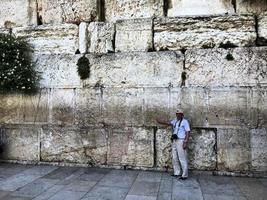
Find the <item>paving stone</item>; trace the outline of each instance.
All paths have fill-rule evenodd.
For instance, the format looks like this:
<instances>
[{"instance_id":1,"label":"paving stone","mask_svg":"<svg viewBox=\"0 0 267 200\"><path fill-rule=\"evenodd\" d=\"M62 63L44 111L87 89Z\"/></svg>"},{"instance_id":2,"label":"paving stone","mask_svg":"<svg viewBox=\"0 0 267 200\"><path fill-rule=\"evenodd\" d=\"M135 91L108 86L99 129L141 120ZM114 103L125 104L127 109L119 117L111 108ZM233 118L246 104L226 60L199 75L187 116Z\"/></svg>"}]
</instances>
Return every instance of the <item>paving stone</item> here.
<instances>
[{"instance_id":1,"label":"paving stone","mask_svg":"<svg viewBox=\"0 0 267 200\"><path fill-rule=\"evenodd\" d=\"M157 200L172 200L172 193L159 193L157 197Z\"/></svg>"},{"instance_id":2,"label":"paving stone","mask_svg":"<svg viewBox=\"0 0 267 200\"><path fill-rule=\"evenodd\" d=\"M86 169L80 169L74 172L74 173L69 176L68 176L58 183L56 184L59 185L67 185L74 181L74 180L79 179L80 181L79 177L83 174L82 178L84 175L84 170Z\"/></svg>"},{"instance_id":3,"label":"paving stone","mask_svg":"<svg viewBox=\"0 0 267 200\"><path fill-rule=\"evenodd\" d=\"M157 198L156 197L148 196L133 195L127 195L125 200L156 200Z\"/></svg>"},{"instance_id":4,"label":"paving stone","mask_svg":"<svg viewBox=\"0 0 267 200\"><path fill-rule=\"evenodd\" d=\"M133 184L133 185L130 191L129 192L130 195L138 195L153 196L157 196L157 195L159 188L160 184L159 182L137 181Z\"/></svg>"},{"instance_id":5,"label":"paving stone","mask_svg":"<svg viewBox=\"0 0 267 200\"><path fill-rule=\"evenodd\" d=\"M209 194L205 194L203 195L205 200L216 200L214 199L219 200L245 200L247 199L243 196L237 196L221 195L215 195Z\"/></svg>"},{"instance_id":6,"label":"paving stone","mask_svg":"<svg viewBox=\"0 0 267 200\"><path fill-rule=\"evenodd\" d=\"M96 182L102 179L106 174L110 172L110 169L103 169L91 168L87 168L86 170L85 168L84 174L79 177L78 176L78 180L89 181L96 181Z\"/></svg>"},{"instance_id":7,"label":"paving stone","mask_svg":"<svg viewBox=\"0 0 267 200\"><path fill-rule=\"evenodd\" d=\"M267 187L267 178L263 179L260 179L260 181L263 182L261 183Z\"/></svg>"},{"instance_id":8,"label":"paving stone","mask_svg":"<svg viewBox=\"0 0 267 200\"><path fill-rule=\"evenodd\" d=\"M54 186L50 188L44 192L42 193L38 196L33 199L34 200L46 200L53 196L54 195L65 187L65 185L54 185Z\"/></svg>"},{"instance_id":9,"label":"paving stone","mask_svg":"<svg viewBox=\"0 0 267 200\"><path fill-rule=\"evenodd\" d=\"M83 192L87 192L98 182L90 181L83 181L77 180L73 182L63 189L70 191L81 192L85 191Z\"/></svg>"},{"instance_id":10,"label":"paving stone","mask_svg":"<svg viewBox=\"0 0 267 200\"><path fill-rule=\"evenodd\" d=\"M8 196L10 195L6 196L2 199L0 200L31 200L31 198L23 197L22 197Z\"/></svg>"},{"instance_id":11,"label":"paving stone","mask_svg":"<svg viewBox=\"0 0 267 200\"><path fill-rule=\"evenodd\" d=\"M77 170L77 168L66 167L62 167L60 168L59 168L50 173L43 177L43 178L56 179L63 179L69 176Z\"/></svg>"},{"instance_id":12,"label":"paving stone","mask_svg":"<svg viewBox=\"0 0 267 200\"><path fill-rule=\"evenodd\" d=\"M9 192L5 191L0 191L0 199L1 199L9 194Z\"/></svg>"},{"instance_id":13,"label":"paving stone","mask_svg":"<svg viewBox=\"0 0 267 200\"><path fill-rule=\"evenodd\" d=\"M39 165L41 166L35 166L22 172L22 174L29 175L44 175L48 174L57 169L59 168L55 166L43 165Z\"/></svg>"},{"instance_id":14,"label":"paving stone","mask_svg":"<svg viewBox=\"0 0 267 200\"><path fill-rule=\"evenodd\" d=\"M128 190L128 189L116 187L110 187L96 186L88 193L86 195L82 200L108 200L124 200L127 194Z\"/></svg>"},{"instance_id":15,"label":"paving stone","mask_svg":"<svg viewBox=\"0 0 267 200\"><path fill-rule=\"evenodd\" d=\"M149 171L151 172L140 172L138 176L136 181L140 181L153 182L160 182L161 180L162 173L160 172L153 172Z\"/></svg>"},{"instance_id":16,"label":"paving stone","mask_svg":"<svg viewBox=\"0 0 267 200\"><path fill-rule=\"evenodd\" d=\"M172 185L173 183L172 178L168 178L170 179L163 179L160 184L160 187L159 192L162 193L171 193L172 191Z\"/></svg>"},{"instance_id":17,"label":"paving stone","mask_svg":"<svg viewBox=\"0 0 267 200\"><path fill-rule=\"evenodd\" d=\"M51 200L77 200L81 199L86 193L86 192L68 191L69 190L62 190L60 191L50 198L48 199Z\"/></svg>"},{"instance_id":18,"label":"paving stone","mask_svg":"<svg viewBox=\"0 0 267 200\"><path fill-rule=\"evenodd\" d=\"M203 197L200 189L184 188L173 188L172 199L173 200L203 200Z\"/></svg>"},{"instance_id":19,"label":"paving stone","mask_svg":"<svg viewBox=\"0 0 267 200\"><path fill-rule=\"evenodd\" d=\"M195 178L189 178L185 181L181 180L177 178L174 178L173 181L173 189L176 188L185 188L190 189L188 188L195 189L200 189L200 185Z\"/></svg>"}]
</instances>

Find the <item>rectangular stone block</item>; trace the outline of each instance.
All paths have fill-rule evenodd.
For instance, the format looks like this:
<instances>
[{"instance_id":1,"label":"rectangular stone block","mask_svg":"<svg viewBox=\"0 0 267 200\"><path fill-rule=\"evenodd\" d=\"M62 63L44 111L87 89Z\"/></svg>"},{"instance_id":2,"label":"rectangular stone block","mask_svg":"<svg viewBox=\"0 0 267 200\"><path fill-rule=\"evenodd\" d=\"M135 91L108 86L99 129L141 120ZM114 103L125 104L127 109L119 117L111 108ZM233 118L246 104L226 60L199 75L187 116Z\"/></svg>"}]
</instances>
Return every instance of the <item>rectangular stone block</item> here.
<instances>
[{"instance_id":1,"label":"rectangular stone block","mask_svg":"<svg viewBox=\"0 0 267 200\"><path fill-rule=\"evenodd\" d=\"M105 3L105 19L110 22L115 22L116 20L123 19L147 18L149 18L157 16L162 16L164 15L163 8L163 1L161 0L156 0L152 1L148 0L141 1L137 0L106 0Z\"/></svg>"},{"instance_id":2,"label":"rectangular stone block","mask_svg":"<svg viewBox=\"0 0 267 200\"><path fill-rule=\"evenodd\" d=\"M39 161L40 154L39 156L40 148L39 150L40 143L40 135L41 131L42 130L37 127L33 126L25 126L19 125L21 126L4 126L0 128L0 140L2 144L3 151L1 155L1 159L7 160L28 161Z\"/></svg>"},{"instance_id":3,"label":"rectangular stone block","mask_svg":"<svg viewBox=\"0 0 267 200\"><path fill-rule=\"evenodd\" d=\"M79 129L72 127L58 127L54 126L52 127L44 127L41 139L41 160L49 162L62 162L81 163L85 163L93 166L97 166L101 165L106 164L107 144L106 138L107 136L105 130L100 128L94 127L89 127L85 129Z\"/></svg>"},{"instance_id":4,"label":"rectangular stone block","mask_svg":"<svg viewBox=\"0 0 267 200\"><path fill-rule=\"evenodd\" d=\"M97 19L97 0L81 0L77 1L69 0L37 0L38 2L39 20L44 24L58 24L66 22L69 23L75 23L80 24L78 23L84 21L88 22L93 21Z\"/></svg>"},{"instance_id":5,"label":"rectangular stone block","mask_svg":"<svg viewBox=\"0 0 267 200\"><path fill-rule=\"evenodd\" d=\"M0 15L0 27L12 28L13 27L20 26L37 25L37 18L36 1L30 0L2 0L1 2Z\"/></svg>"},{"instance_id":6,"label":"rectangular stone block","mask_svg":"<svg viewBox=\"0 0 267 200\"><path fill-rule=\"evenodd\" d=\"M267 2L264 0L236 0L236 12L239 14L260 14L265 11L267 10Z\"/></svg>"},{"instance_id":7,"label":"rectangular stone block","mask_svg":"<svg viewBox=\"0 0 267 200\"><path fill-rule=\"evenodd\" d=\"M168 17L184 16L189 15L197 15L201 16L205 15L209 15L230 14L234 14L234 8L231 0L207 0L203 1L195 0L171 0L169 1L168 10Z\"/></svg>"},{"instance_id":8,"label":"rectangular stone block","mask_svg":"<svg viewBox=\"0 0 267 200\"><path fill-rule=\"evenodd\" d=\"M239 171L243 172L249 170L251 165L251 155L250 138L250 134L248 130L246 129L234 129L236 128L230 129L231 128L227 129L228 128L223 129L219 128L217 134L217 144L218 168L219 170L228 171Z\"/></svg>"},{"instance_id":9,"label":"rectangular stone block","mask_svg":"<svg viewBox=\"0 0 267 200\"><path fill-rule=\"evenodd\" d=\"M17 36L26 38L26 39L33 48L35 54L74 54L78 48L78 26L71 24L63 24L61 25L53 26L49 25L45 25L32 27L22 28L14 28L13 33Z\"/></svg>"},{"instance_id":10,"label":"rectangular stone block","mask_svg":"<svg viewBox=\"0 0 267 200\"><path fill-rule=\"evenodd\" d=\"M103 54L113 52L115 51L114 43L115 37L114 39L115 31L115 27L113 23L95 22L93 22L89 24L88 29L88 36L87 36L89 40L88 45L88 52L98 54Z\"/></svg>"},{"instance_id":11,"label":"rectangular stone block","mask_svg":"<svg viewBox=\"0 0 267 200\"><path fill-rule=\"evenodd\" d=\"M150 52L148 53L140 52L130 53L122 53L110 54L95 58L90 61L90 69L91 71L90 78L84 82L88 86L93 87L97 85L101 85L107 87L152 87L168 87L169 85L174 86L180 85L181 81L181 76L183 69L183 55L179 52Z\"/></svg>"},{"instance_id":12,"label":"rectangular stone block","mask_svg":"<svg viewBox=\"0 0 267 200\"><path fill-rule=\"evenodd\" d=\"M258 38L257 43L261 45L267 45L267 12L263 13L258 17ZM267 4L266 2L266 6L267 7ZM267 10L267 8L266 7L266 10Z\"/></svg>"},{"instance_id":13,"label":"rectangular stone block","mask_svg":"<svg viewBox=\"0 0 267 200\"><path fill-rule=\"evenodd\" d=\"M122 165L140 167L153 167L154 162L153 137L153 129L129 127L123 128L109 128L108 154L107 158L108 164L117 165Z\"/></svg>"},{"instance_id":14,"label":"rectangular stone block","mask_svg":"<svg viewBox=\"0 0 267 200\"><path fill-rule=\"evenodd\" d=\"M135 19L133 20L123 20L117 21L116 26L116 41L115 39L116 52L120 52L139 51L148 51L153 49L153 45L152 36L153 38L152 27L153 23L152 19Z\"/></svg>"},{"instance_id":15,"label":"rectangular stone block","mask_svg":"<svg viewBox=\"0 0 267 200\"><path fill-rule=\"evenodd\" d=\"M170 127L168 128L158 128L156 134L156 147L157 157L156 164L157 162L157 167L164 169L167 169L172 168L172 154L171 143L171 139L172 131Z\"/></svg>"},{"instance_id":16,"label":"rectangular stone block","mask_svg":"<svg viewBox=\"0 0 267 200\"><path fill-rule=\"evenodd\" d=\"M70 88L80 88L82 87L82 83L80 78L77 72L77 67L78 69L77 63L80 56L81 55L71 55L67 54L55 55L46 55L40 54L35 56L34 60L36 61L36 65L37 71L39 71L41 76L40 85L41 88L61 88L65 89Z\"/></svg>"},{"instance_id":17,"label":"rectangular stone block","mask_svg":"<svg viewBox=\"0 0 267 200\"><path fill-rule=\"evenodd\" d=\"M266 86L267 84L266 74L267 66L267 48L263 47L253 47L249 48L220 49L208 49L190 50L186 51L185 56L185 66L187 75L187 79L185 81L186 86L215 87L227 87L234 86L238 87L245 86Z\"/></svg>"},{"instance_id":18,"label":"rectangular stone block","mask_svg":"<svg viewBox=\"0 0 267 200\"><path fill-rule=\"evenodd\" d=\"M164 50L174 50L185 49L204 48L222 47L245 46L250 46L255 44L256 38L255 21L253 16L236 16L232 15L232 16L199 17L197 17L156 18L154 21L154 46L157 51Z\"/></svg>"},{"instance_id":19,"label":"rectangular stone block","mask_svg":"<svg viewBox=\"0 0 267 200\"><path fill-rule=\"evenodd\" d=\"M262 129L253 129L250 131L251 147L251 160L252 170L259 171L266 171L267 169L267 133L265 128L260 128Z\"/></svg>"}]
</instances>

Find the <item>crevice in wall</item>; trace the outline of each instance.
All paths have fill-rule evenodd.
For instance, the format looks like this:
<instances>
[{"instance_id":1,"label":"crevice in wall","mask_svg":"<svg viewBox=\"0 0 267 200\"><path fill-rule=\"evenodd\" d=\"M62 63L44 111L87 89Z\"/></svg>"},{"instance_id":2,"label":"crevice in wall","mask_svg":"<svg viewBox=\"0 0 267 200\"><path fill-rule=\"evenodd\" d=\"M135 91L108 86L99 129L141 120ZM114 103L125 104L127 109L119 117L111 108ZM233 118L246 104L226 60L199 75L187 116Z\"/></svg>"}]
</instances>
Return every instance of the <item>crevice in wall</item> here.
<instances>
[{"instance_id":1,"label":"crevice in wall","mask_svg":"<svg viewBox=\"0 0 267 200\"><path fill-rule=\"evenodd\" d=\"M42 15L40 14L39 5L37 1L36 5L37 15L37 25L43 25Z\"/></svg>"},{"instance_id":2,"label":"crevice in wall","mask_svg":"<svg viewBox=\"0 0 267 200\"><path fill-rule=\"evenodd\" d=\"M236 4L236 0L232 0L231 2L234 8L235 14L237 11Z\"/></svg>"},{"instance_id":3,"label":"crevice in wall","mask_svg":"<svg viewBox=\"0 0 267 200\"><path fill-rule=\"evenodd\" d=\"M152 20L152 48L147 51L150 52L151 52L155 51L154 38L155 33L154 28L154 17Z\"/></svg>"},{"instance_id":4,"label":"crevice in wall","mask_svg":"<svg viewBox=\"0 0 267 200\"><path fill-rule=\"evenodd\" d=\"M153 146L154 150L153 148L154 152L154 160L153 158L154 162L153 167L157 167L157 155L156 140L156 135L158 128L157 127L153 127Z\"/></svg>"},{"instance_id":5,"label":"crevice in wall","mask_svg":"<svg viewBox=\"0 0 267 200\"><path fill-rule=\"evenodd\" d=\"M255 20L255 24L256 38L256 46L259 45L260 45L260 40L258 30L258 18L255 14L254 18Z\"/></svg>"},{"instance_id":6,"label":"crevice in wall","mask_svg":"<svg viewBox=\"0 0 267 200\"><path fill-rule=\"evenodd\" d=\"M165 17L169 16L168 15L168 9L172 7L172 0L163 0L163 12Z\"/></svg>"},{"instance_id":7,"label":"crevice in wall","mask_svg":"<svg viewBox=\"0 0 267 200\"><path fill-rule=\"evenodd\" d=\"M100 21L104 22L105 20L105 0L97 0L97 9L98 21Z\"/></svg>"},{"instance_id":8,"label":"crevice in wall","mask_svg":"<svg viewBox=\"0 0 267 200\"><path fill-rule=\"evenodd\" d=\"M114 52L116 52L116 48L115 50L116 46L116 41L115 43L116 37L116 25L114 22L114 32L113 36L112 45Z\"/></svg>"}]
</instances>

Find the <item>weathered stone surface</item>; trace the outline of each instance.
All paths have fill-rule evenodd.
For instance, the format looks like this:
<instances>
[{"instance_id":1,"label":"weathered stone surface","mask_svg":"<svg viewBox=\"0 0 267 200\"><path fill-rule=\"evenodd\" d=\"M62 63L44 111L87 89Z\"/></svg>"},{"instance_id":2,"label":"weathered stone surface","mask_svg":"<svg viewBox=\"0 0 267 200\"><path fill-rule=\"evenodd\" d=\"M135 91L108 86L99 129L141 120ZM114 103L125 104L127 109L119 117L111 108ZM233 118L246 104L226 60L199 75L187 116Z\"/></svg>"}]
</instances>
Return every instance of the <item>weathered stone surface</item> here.
<instances>
[{"instance_id":1,"label":"weathered stone surface","mask_svg":"<svg viewBox=\"0 0 267 200\"><path fill-rule=\"evenodd\" d=\"M40 138L39 138L41 130L37 127L31 126L23 127L25 126L9 126L7 127L1 127L0 130L0 140L2 144L3 152L1 155L1 159L13 160L28 161L38 161L40 154L39 156L40 148L39 150L40 142Z\"/></svg>"},{"instance_id":2,"label":"weathered stone surface","mask_svg":"<svg viewBox=\"0 0 267 200\"><path fill-rule=\"evenodd\" d=\"M206 15L227 14L232 14L234 13L234 9L233 5L230 0L206 0L202 1L196 0L171 0L167 2L169 2L168 17L182 16L191 15Z\"/></svg>"},{"instance_id":3,"label":"weathered stone surface","mask_svg":"<svg viewBox=\"0 0 267 200\"><path fill-rule=\"evenodd\" d=\"M46 127L43 131L42 137L41 150L41 160L43 161L62 162L85 163L95 166L101 165L106 163L107 145L106 138L106 131L100 128L92 127L86 129L82 129L62 127Z\"/></svg>"},{"instance_id":4,"label":"weathered stone surface","mask_svg":"<svg viewBox=\"0 0 267 200\"><path fill-rule=\"evenodd\" d=\"M154 44L156 50L174 50L181 49L204 48L220 47L229 46L250 46L255 44L256 37L255 22L253 16L219 16L217 17L197 17L175 18L156 18L154 21Z\"/></svg>"},{"instance_id":5,"label":"weathered stone surface","mask_svg":"<svg viewBox=\"0 0 267 200\"><path fill-rule=\"evenodd\" d=\"M256 14L260 14L265 11L267 11L267 4L266 0L236 0L236 12L240 14L246 14L251 13Z\"/></svg>"},{"instance_id":6,"label":"weathered stone surface","mask_svg":"<svg viewBox=\"0 0 267 200\"><path fill-rule=\"evenodd\" d=\"M88 23L84 22L82 22L81 24L80 22L79 29L79 50L81 54L87 53L88 39L88 34L87 36L88 32L87 30L88 26Z\"/></svg>"},{"instance_id":7,"label":"weathered stone surface","mask_svg":"<svg viewBox=\"0 0 267 200\"><path fill-rule=\"evenodd\" d=\"M22 104L21 102L22 96L18 94L11 94L7 95L1 94L0 97L1 101L0 102L0 123L21 123L22 121L21 114L21 108Z\"/></svg>"},{"instance_id":8,"label":"weathered stone surface","mask_svg":"<svg viewBox=\"0 0 267 200\"><path fill-rule=\"evenodd\" d=\"M114 52L114 40L115 28L113 23L95 22L93 22L89 24L88 29L88 34L89 44L88 48L90 53L101 54L105 53Z\"/></svg>"},{"instance_id":9,"label":"weathered stone surface","mask_svg":"<svg viewBox=\"0 0 267 200\"><path fill-rule=\"evenodd\" d=\"M158 128L156 134L156 147L157 157L156 164L157 162L157 167L165 169L172 168L172 163L171 150L172 152L171 145L171 139L172 132L171 128Z\"/></svg>"},{"instance_id":10,"label":"weathered stone surface","mask_svg":"<svg viewBox=\"0 0 267 200\"><path fill-rule=\"evenodd\" d=\"M123 20L117 21L116 26L116 41L115 39L116 52L120 52L139 51L148 51L152 49L153 49L153 45L152 36L153 38L152 30L152 26L153 22L152 19L135 19L133 20Z\"/></svg>"},{"instance_id":11,"label":"weathered stone surface","mask_svg":"<svg viewBox=\"0 0 267 200\"><path fill-rule=\"evenodd\" d=\"M161 0L157 0L153 1L145 0L139 1L141 0L106 0L105 3L105 16L106 20L110 22L114 22L119 19L128 19L143 18L147 18L157 16L163 16L163 1Z\"/></svg>"},{"instance_id":12,"label":"weathered stone surface","mask_svg":"<svg viewBox=\"0 0 267 200\"><path fill-rule=\"evenodd\" d=\"M82 83L77 71L78 66L76 65L80 55L71 55L67 54L55 55L48 55L40 54L35 56L35 60L37 68L37 70L41 72L41 76L40 85L41 88L80 88L82 87Z\"/></svg>"},{"instance_id":13,"label":"weathered stone surface","mask_svg":"<svg viewBox=\"0 0 267 200\"><path fill-rule=\"evenodd\" d=\"M75 53L78 48L78 26L70 24L62 24L64 25L52 26L48 25L44 26L40 26L23 28L17 28L13 31L16 36L18 36L26 38L29 43L33 48L35 52L35 53L46 54L75 54Z\"/></svg>"},{"instance_id":14,"label":"weathered stone surface","mask_svg":"<svg viewBox=\"0 0 267 200\"><path fill-rule=\"evenodd\" d=\"M253 129L250 131L251 149L251 161L252 169L258 171L267 171L267 133L265 128L261 128L263 129Z\"/></svg>"},{"instance_id":15,"label":"weathered stone surface","mask_svg":"<svg viewBox=\"0 0 267 200\"><path fill-rule=\"evenodd\" d=\"M74 23L78 23L82 21L90 22L91 21L95 20L97 17L97 0L81 0L77 1L69 0L56 0L58 1L50 0L37 0L38 2L39 17L42 23L45 24L57 24L65 22Z\"/></svg>"},{"instance_id":16,"label":"weathered stone surface","mask_svg":"<svg viewBox=\"0 0 267 200\"><path fill-rule=\"evenodd\" d=\"M185 66L187 74L186 85L189 86L212 87L247 86L267 86L267 48L263 47L251 47L249 48L219 49L212 49L190 50L186 51L186 61Z\"/></svg>"},{"instance_id":17,"label":"weathered stone surface","mask_svg":"<svg viewBox=\"0 0 267 200\"><path fill-rule=\"evenodd\" d=\"M54 124L67 125L73 125L74 123L74 115L75 107L74 109L75 99L75 90L71 89L54 89L50 91L49 104L49 122Z\"/></svg>"},{"instance_id":18,"label":"weathered stone surface","mask_svg":"<svg viewBox=\"0 0 267 200\"><path fill-rule=\"evenodd\" d=\"M18 26L36 25L37 23L37 19L36 12L37 14L36 7L36 2L31 0L2 0L1 2L0 15L0 27L5 27L10 28Z\"/></svg>"},{"instance_id":19,"label":"weathered stone surface","mask_svg":"<svg viewBox=\"0 0 267 200\"><path fill-rule=\"evenodd\" d=\"M121 165L127 165L139 167L153 167L154 162L154 158L153 153L154 155L153 144L153 129L125 127L126 128L109 128L108 155L108 164Z\"/></svg>"},{"instance_id":20,"label":"weathered stone surface","mask_svg":"<svg viewBox=\"0 0 267 200\"><path fill-rule=\"evenodd\" d=\"M90 60L91 66L90 64L91 73L90 77L85 84L89 86L93 87L97 85L109 86L116 87L114 86L125 87L167 87L170 85L175 86L180 85L181 79L181 74L183 70L183 55L179 52L151 52L147 53L138 52L134 53L122 53L110 54L95 58Z\"/></svg>"},{"instance_id":21,"label":"weathered stone surface","mask_svg":"<svg viewBox=\"0 0 267 200\"><path fill-rule=\"evenodd\" d=\"M228 171L248 171L250 167L251 161L251 157L250 136L249 131L246 129L240 129L232 128L234 129L227 128L223 129L219 128L217 134L217 144L218 168L219 170Z\"/></svg>"},{"instance_id":22,"label":"weathered stone surface","mask_svg":"<svg viewBox=\"0 0 267 200\"><path fill-rule=\"evenodd\" d=\"M214 129L194 129L190 134L190 138L188 150L188 154L189 164L190 168L194 169L203 170L215 170L216 168L216 134Z\"/></svg>"},{"instance_id":23,"label":"weathered stone surface","mask_svg":"<svg viewBox=\"0 0 267 200\"><path fill-rule=\"evenodd\" d=\"M266 45L267 43L267 12L263 13L258 17L258 44L262 45ZM267 10L267 5L266 8Z\"/></svg>"}]
</instances>

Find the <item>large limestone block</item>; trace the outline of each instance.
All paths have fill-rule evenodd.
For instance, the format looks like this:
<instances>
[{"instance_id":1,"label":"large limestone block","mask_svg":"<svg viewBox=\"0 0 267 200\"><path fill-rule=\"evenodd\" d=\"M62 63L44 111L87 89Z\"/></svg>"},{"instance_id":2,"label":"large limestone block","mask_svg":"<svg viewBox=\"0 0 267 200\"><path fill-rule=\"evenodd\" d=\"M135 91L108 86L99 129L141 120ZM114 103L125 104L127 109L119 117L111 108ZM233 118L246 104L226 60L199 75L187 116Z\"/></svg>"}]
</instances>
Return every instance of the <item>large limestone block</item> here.
<instances>
[{"instance_id":1,"label":"large limestone block","mask_svg":"<svg viewBox=\"0 0 267 200\"><path fill-rule=\"evenodd\" d=\"M23 121L21 113L22 113L22 96L18 94L11 94L7 95L1 94L0 97L1 101L0 102L0 123L20 123Z\"/></svg>"},{"instance_id":2,"label":"large limestone block","mask_svg":"<svg viewBox=\"0 0 267 200\"><path fill-rule=\"evenodd\" d=\"M88 52L98 54L102 54L112 52L114 52L114 44L115 40L114 36L115 32L115 27L113 23L95 22L93 22L89 24L87 34L88 32L88 38L89 42L88 47Z\"/></svg>"},{"instance_id":3,"label":"large limestone block","mask_svg":"<svg viewBox=\"0 0 267 200\"><path fill-rule=\"evenodd\" d=\"M186 51L185 56L186 61L185 66L187 74L186 86L210 87L249 86L267 86L267 48L263 47L252 47L250 48L219 49L212 49L190 50Z\"/></svg>"},{"instance_id":4,"label":"large limestone block","mask_svg":"<svg viewBox=\"0 0 267 200\"><path fill-rule=\"evenodd\" d=\"M200 170L215 170L216 168L216 130L214 129L195 129L190 133L190 137L188 149L188 154L189 164L190 168Z\"/></svg>"},{"instance_id":5,"label":"large limestone block","mask_svg":"<svg viewBox=\"0 0 267 200\"><path fill-rule=\"evenodd\" d=\"M81 55L59 54L61 55L39 54L35 56L36 66L38 71L39 71L41 76L40 85L41 88L80 88L82 87L82 83L80 78L77 72L77 67L78 69L77 63L80 56Z\"/></svg>"},{"instance_id":6,"label":"large limestone block","mask_svg":"<svg viewBox=\"0 0 267 200\"><path fill-rule=\"evenodd\" d=\"M91 66L90 64L91 73L90 77L85 84L92 87L98 85L116 87L114 86L125 87L167 87L170 85L175 86L180 85L181 81L181 76L183 69L183 55L179 52L153 52L145 53L141 52L135 53L122 53L110 54L106 55L90 60Z\"/></svg>"},{"instance_id":7,"label":"large limestone block","mask_svg":"<svg viewBox=\"0 0 267 200\"><path fill-rule=\"evenodd\" d=\"M153 135L153 129L149 128L126 127L124 128L108 128L109 132L108 148L107 163L114 165L122 165L138 167L153 167L154 163Z\"/></svg>"},{"instance_id":8,"label":"large limestone block","mask_svg":"<svg viewBox=\"0 0 267 200\"><path fill-rule=\"evenodd\" d=\"M250 131L251 143L251 159L252 170L261 171L267 171L267 135L266 128L263 128L259 129L253 129Z\"/></svg>"},{"instance_id":9,"label":"large limestone block","mask_svg":"<svg viewBox=\"0 0 267 200\"><path fill-rule=\"evenodd\" d=\"M44 54L75 54L75 53L78 48L78 26L70 24L62 24L64 25L52 26L43 26L45 25L40 26L23 28L17 28L13 31L16 36L18 36L26 38L30 45L32 46L35 53Z\"/></svg>"},{"instance_id":10,"label":"large limestone block","mask_svg":"<svg viewBox=\"0 0 267 200\"><path fill-rule=\"evenodd\" d=\"M97 0L78 0L80 1L74 0L76 1L70 0L37 0L38 2L39 20L44 24L57 24L66 22L70 23L74 23L78 24L80 22L84 21L88 22L93 21L97 19Z\"/></svg>"},{"instance_id":11,"label":"large limestone block","mask_svg":"<svg viewBox=\"0 0 267 200\"><path fill-rule=\"evenodd\" d=\"M164 169L165 167L166 171L168 168L172 168L172 156L171 141L170 137L171 139L172 132L171 128L158 128L156 134L156 149L157 155L156 159L157 167Z\"/></svg>"},{"instance_id":12,"label":"large limestone block","mask_svg":"<svg viewBox=\"0 0 267 200\"><path fill-rule=\"evenodd\" d=\"M101 89L97 88L86 88L82 89L77 89L75 93L75 124L79 126L80 127L89 126L93 124L97 124L103 122L102 103L102 93ZM103 116L106 116L106 112L105 115Z\"/></svg>"},{"instance_id":13,"label":"large limestone block","mask_svg":"<svg viewBox=\"0 0 267 200\"><path fill-rule=\"evenodd\" d=\"M52 162L65 162L80 163L84 163L88 164L92 166L97 166L101 165L106 164L107 147L107 143L106 139L107 135L105 130L100 128L94 127L88 127L85 129L78 129L74 127L49 127L44 127L44 129L41 138L41 161Z\"/></svg>"},{"instance_id":14,"label":"large limestone block","mask_svg":"<svg viewBox=\"0 0 267 200\"><path fill-rule=\"evenodd\" d=\"M240 14L249 14L247 13L259 14L265 11L267 11L267 4L266 0L236 0L236 12Z\"/></svg>"},{"instance_id":15,"label":"large limestone block","mask_svg":"<svg viewBox=\"0 0 267 200\"><path fill-rule=\"evenodd\" d=\"M116 26L116 41L115 39L116 52L120 52L139 51L148 51L152 49L153 49L153 43L152 39L153 35L152 30L152 23L153 25L152 19L135 19L133 20L123 20L117 21Z\"/></svg>"},{"instance_id":16,"label":"large limestone block","mask_svg":"<svg viewBox=\"0 0 267 200\"><path fill-rule=\"evenodd\" d=\"M267 12L266 12L262 14L258 17L258 40L257 42L261 45L266 45L267 43Z\"/></svg>"},{"instance_id":17,"label":"large limestone block","mask_svg":"<svg viewBox=\"0 0 267 200\"><path fill-rule=\"evenodd\" d=\"M255 21L253 16L218 16L216 17L191 17L169 18L156 18L154 21L154 45L156 50L173 50L182 49L205 48L219 47L230 46L250 46L254 44L256 39Z\"/></svg>"},{"instance_id":18,"label":"large limestone block","mask_svg":"<svg viewBox=\"0 0 267 200\"><path fill-rule=\"evenodd\" d=\"M0 27L13 28L11 27L21 26L36 25L37 23L37 18L36 1L32 0L1 0L0 15Z\"/></svg>"},{"instance_id":19,"label":"large limestone block","mask_svg":"<svg viewBox=\"0 0 267 200\"><path fill-rule=\"evenodd\" d=\"M234 8L232 3L231 0L170 0L169 3L168 8L169 6L168 13L168 17L182 16L191 15L207 15L226 14L230 14L234 13Z\"/></svg>"},{"instance_id":20,"label":"large limestone block","mask_svg":"<svg viewBox=\"0 0 267 200\"><path fill-rule=\"evenodd\" d=\"M217 134L217 147L218 165L218 169L224 171L246 171L250 170L251 160L250 134L247 129L227 128L223 129L219 128Z\"/></svg>"},{"instance_id":21,"label":"large limestone block","mask_svg":"<svg viewBox=\"0 0 267 200\"><path fill-rule=\"evenodd\" d=\"M153 0L155 1L145 0L106 0L105 3L105 16L106 20L110 22L114 22L119 19L128 19L143 18L147 18L157 16L163 16L163 1L161 0Z\"/></svg>"},{"instance_id":22,"label":"large limestone block","mask_svg":"<svg viewBox=\"0 0 267 200\"><path fill-rule=\"evenodd\" d=\"M1 159L9 160L26 161L39 161L40 145L40 137L41 129L35 126L26 126L18 125L16 126L10 126L6 127L4 126L0 128L0 138L2 145L3 149L3 153L1 155Z\"/></svg>"}]
</instances>

